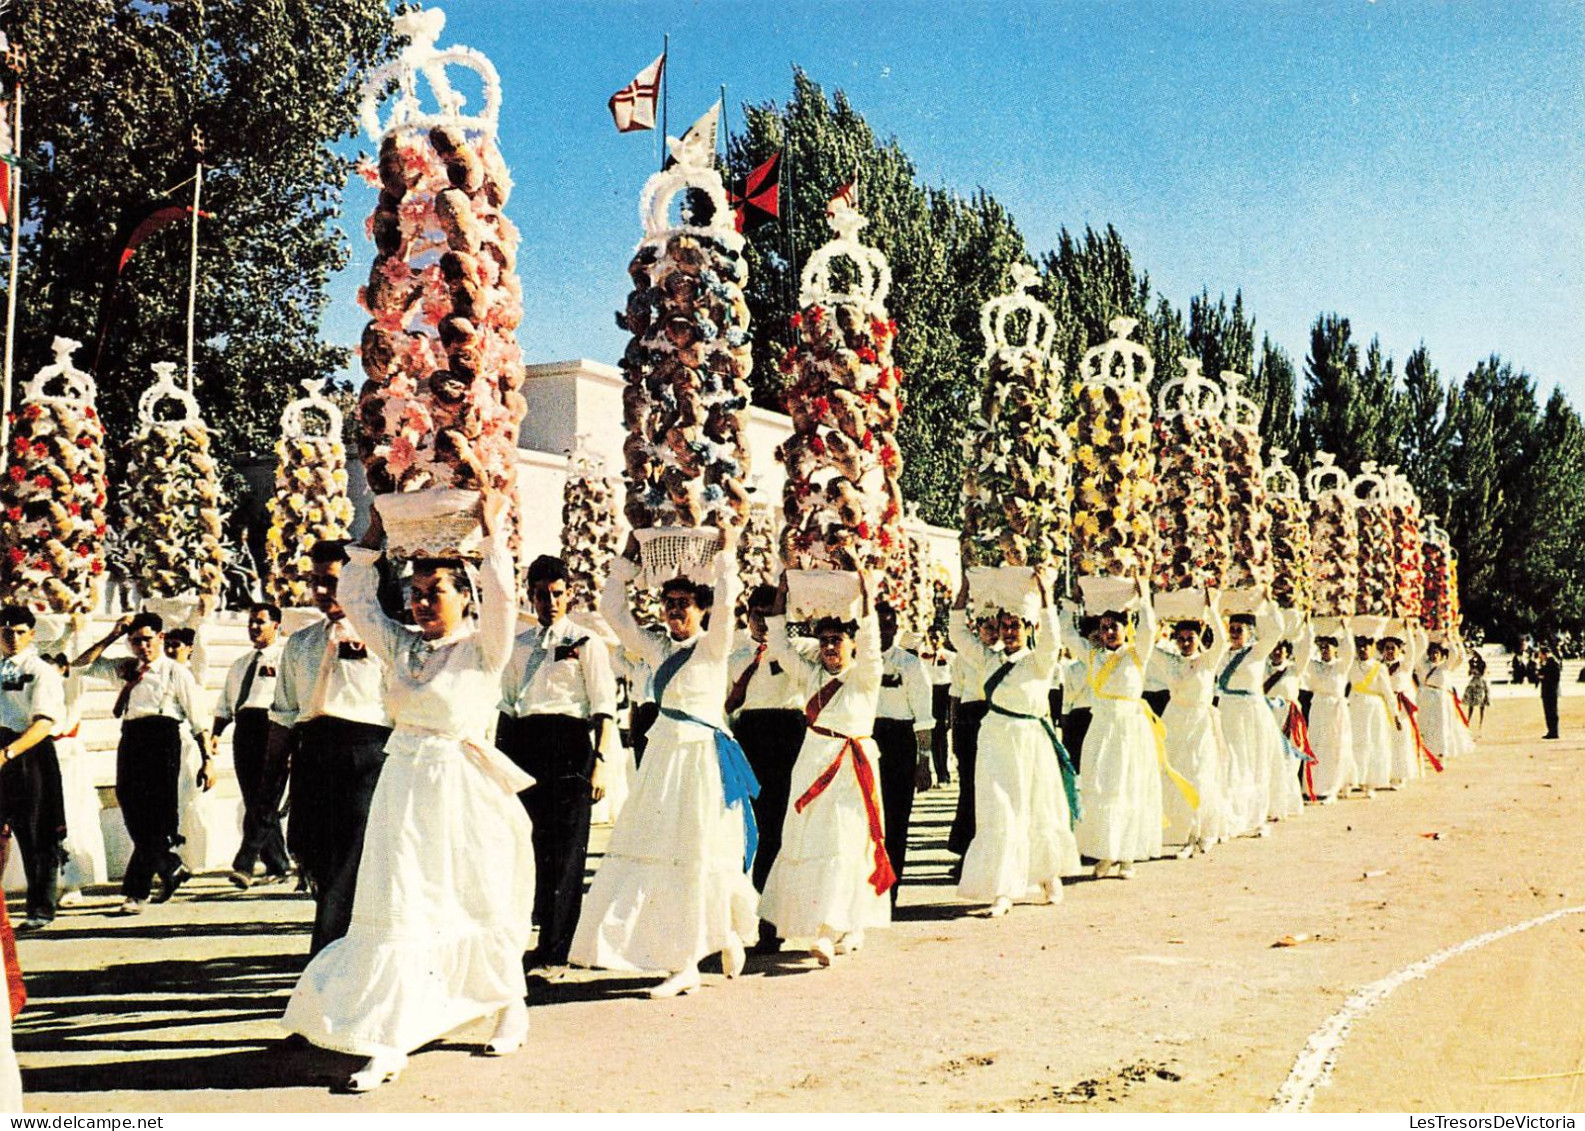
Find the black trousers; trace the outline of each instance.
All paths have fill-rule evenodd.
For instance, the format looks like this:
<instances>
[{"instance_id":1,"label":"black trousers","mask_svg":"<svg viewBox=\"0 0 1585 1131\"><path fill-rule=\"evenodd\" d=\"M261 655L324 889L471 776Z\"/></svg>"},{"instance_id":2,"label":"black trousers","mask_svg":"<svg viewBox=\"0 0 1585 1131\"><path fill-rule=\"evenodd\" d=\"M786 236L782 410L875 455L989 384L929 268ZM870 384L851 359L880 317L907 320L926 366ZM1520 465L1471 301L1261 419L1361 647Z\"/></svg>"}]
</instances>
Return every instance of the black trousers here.
<instances>
[{"instance_id":1,"label":"black trousers","mask_svg":"<svg viewBox=\"0 0 1585 1131\"><path fill-rule=\"evenodd\" d=\"M934 723L932 734L932 760L936 782L943 784L951 782L949 755L949 718L950 684L937 684L932 686L932 712Z\"/></svg>"},{"instance_id":2,"label":"black trousers","mask_svg":"<svg viewBox=\"0 0 1585 1131\"><path fill-rule=\"evenodd\" d=\"M1063 744L1069 753L1075 772L1079 771L1084 741L1091 721L1091 709L1086 707L1069 709L1062 717L1060 730Z\"/></svg>"},{"instance_id":3,"label":"black trousers","mask_svg":"<svg viewBox=\"0 0 1585 1131\"><path fill-rule=\"evenodd\" d=\"M0 821L16 838L27 883L27 918L49 921L55 917L59 872L64 860L63 841L66 833L62 784L58 758L53 742L47 739L0 768ZM0 747L20 737L18 733L0 727Z\"/></svg>"},{"instance_id":4,"label":"black trousers","mask_svg":"<svg viewBox=\"0 0 1585 1131\"><path fill-rule=\"evenodd\" d=\"M641 764L644 753L647 747L647 736L659 716L659 705L656 701L636 704L630 711L630 737L635 760L635 767Z\"/></svg>"},{"instance_id":5,"label":"black trousers","mask_svg":"<svg viewBox=\"0 0 1585 1131\"><path fill-rule=\"evenodd\" d=\"M1557 689L1553 688L1549 694L1543 689L1541 699L1546 728L1547 737L1557 737L1559 733L1559 720L1558 697Z\"/></svg>"},{"instance_id":6,"label":"black trousers","mask_svg":"<svg viewBox=\"0 0 1585 1131\"><path fill-rule=\"evenodd\" d=\"M806 716L796 709L742 711L731 728L760 784L760 795L752 802L759 833L759 844L752 871L755 888L761 891L780 849L787 809L790 803L791 775L807 731Z\"/></svg>"},{"instance_id":7,"label":"black trousers","mask_svg":"<svg viewBox=\"0 0 1585 1131\"><path fill-rule=\"evenodd\" d=\"M884 718L876 718L873 734L880 753L878 773L885 827L885 849L899 883L890 890L894 907L903 877L907 851L909 823L915 795L918 746L914 721Z\"/></svg>"},{"instance_id":8,"label":"black trousers","mask_svg":"<svg viewBox=\"0 0 1585 1131\"><path fill-rule=\"evenodd\" d=\"M572 940L581 915L592 806L591 782L595 759L589 719L555 715L539 715L520 718L500 715L496 738L498 748L535 779L535 784L518 795L532 823L532 842L535 859L534 915L539 924L539 941L531 959L535 964L566 965Z\"/></svg>"},{"instance_id":9,"label":"black trousers","mask_svg":"<svg viewBox=\"0 0 1585 1131\"><path fill-rule=\"evenodd\" d=\"M387 728L323 715L294 727L290 793L290 830L292 847L313 885L317 905L310 954L345 935L350 924L370 804L386 756L385 747L391 731Z\"/></svg>"},{"instance_id":10,"label":"black trousers","mask_svg":"<svg viewBox=\"0 0 1585 1131\"><path fill-rule=\"evenodd\" d=\"M975 766L980 725L989 710L984 700L959 704L956 726L953 737L957 755L959 783L959 795L955 814L948 840L948 850L960 856L965 854L975 834Z\"/></svg>"},{"instance_id":11,"label":"black trousers","mask_svg":"<svg viewBox=\"0 0 1585 1131\"><path fill-rule=\"evenodd\" d=\"M152 716L123 722L117 754L116 792L133 850L124 875L123 894L127 899L146 900L151 892L153 876L158 875L169 881L183 863L173 848L183 842L179 834L178 790L181 756L181 722L165 716Z\"/></svg>"},{"instance_id":12,"label":"black trousers","mask_svg":"<svg viewBox=\"0 0 1585 1131\"><path fill-rule=\"evenodd\" d=\"M250 876L261 857L267 873L284 875L290 867L279 814L279 784L266 781L265 755L270 724L267 710L250 708L238 712L234 721L233 740L234 765L244 804L242 838L232 866L237 871Z\"/></svg>"}]
</instances>

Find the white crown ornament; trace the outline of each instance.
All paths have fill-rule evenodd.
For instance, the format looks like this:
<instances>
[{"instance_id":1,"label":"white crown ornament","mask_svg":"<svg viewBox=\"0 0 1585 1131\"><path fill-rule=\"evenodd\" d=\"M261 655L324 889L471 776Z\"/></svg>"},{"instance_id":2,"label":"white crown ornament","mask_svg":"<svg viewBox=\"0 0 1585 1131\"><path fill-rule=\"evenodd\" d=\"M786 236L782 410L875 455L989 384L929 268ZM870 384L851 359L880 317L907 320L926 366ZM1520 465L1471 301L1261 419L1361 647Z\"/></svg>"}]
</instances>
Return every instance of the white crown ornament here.
<instances>
[{"instance_id":1,"label":"white crown ornament","mask_svg":"<svg viewBox=\"0 0 1585 1131\"><path fill-rule=\"evenodd\" d=\"M864 309L872 318L884 319L887 314L885 306L891 283L891 274L886 257L879 250L859 242L857 235L868 220L846 203L839 203L828 217L828 222L837 235L812 254L801 275L800 306L852 304ZM846 292L836 290L831 280L831 268L834 261L845 256L857 268L854 289Z\"/></svg>"},{"instance_id":2,"label":"white crown ornament","mask_svg":"<svg viewBox=\"0 0 1585 1131\"><path fill-rule=\"evenodd\" d=\"M53 341L54 363L40 369L23 388L23 400L34 403L57 403L92 407L97 393L97 385L91 376L74 365L72 355L81 343L58 335ZM60 392L49 393L50 385L59 383Z\"/></svg>"},{"instance_id":3,"label":"white crown ornament","mask_svg":"<svg viewBox=\"0 0 1585 1131\"><path fill-rule=\"evenodd\" d=\"M1251 399L1240 394L1238 389L1247 378L1243 374L1230 370L1222 370L1221 378L1226 388L1226 422L1231 428L1258 431L1261 413L1260 406Z\"/></svg>"},{"instance_id":4,"label":"white crown ornament","mask_svg":"<svg viewBox=\"0 0 1585 1131\"><path fill-rule=\"evenodd\" d=\"M1052 311L1029 293L1041 281L1038 272L1029 264L1019 263L1012 268L1013 291L989 300L981 307L981 327L986 346L985 361L999 356L1010 362L1022 355L1027 355L1038 362L1046 362L1051 356L1056 332L1056 322ZM1009 320L1019 313L1026 315L1021 334L1009 328Z\"/></svg>"},{"instance_id":5,"label":"white crown ornament","mask_svg":"<svg viewBox=\"0 0 1585 1131\"><path fill-rule=\"evenodd\" d=\"M1171 378L1163 384L1156 397L1158 416L1164 420L1182 416L1195 416L1207 418L1219 418L1224 414L1225 400L1223 392L1214 382L1203 376L1201 360L1184 356L1180 361L1185 371L1184 376Z\"/></svg>"},{"instance_id":6,"label":"white crown ornament","mask_svg":"<svg viewBox=\"0 0 1585 1131\"><path fill-rule=\"evenodd\" d=\"M452 126L493 137L497 130L502 98L498 71L485 55L471 48L455 46L440 50L436 45L445 24L445 13L439 8L402 13L393 20L392 34L409 39L395 60L370 71L361 91L360 116L364 129L374 142L403 129L425 130L440 126ZM457 66L475 72L482 81L484 104L481 114L463 114L466 97L452 86L446 75L447 66ZM421 75L428 83L439 111L426 110L420 100L418 79ZM381 121L378 106L392 83L396 83L397 95L388 118Z\"/></svg>"},{"instance_id":7,"label":"white crown ornament","mask_svg":"<svg viewBox=\"0 0 1585 1131\"><path fill-rule=\"evenodd\" d=\"M1361 465L1361 473L1352 480L1353 494L1359 503L1379 504L1389 501L1386 478L1378 472L1378 464L1374 461L1364 461Z\"/></svg>"},{"instance_id":8,"label":"white crown ornament","mask_svg":"<svg viewBox=\"0 0 1585 1131\"><path fill-rule=\"evenodd\" d=\"M1270 453L1270 461L1265 473L1266 486L1269 494L1294 499L1301 499L1300 482L1298 476L1285 461L1287 450L1273 448Z\"/></svg>"},{"instance_id":9,"label":"white crown ornament","mask_svg":"<svg viewBox=\"0 0 1585 1131\"><path fill-rule=\"evenodd\" d=\"M1308 473L1305 480L1308 496L1312 501L1329 492L1343 493L1348 490L1351 482L1344 469L1337 465L1335 454L1319 450L1316 454L1316 464Z\"/></svg>"},{"instance_id":10,"label":"white crown ornament","mask_svg":"<svg viewBox=\"0 0 1585 1131\"><path fill-rule=\"evenodd\" d=\"M323 383L320 379L310 378L301 382L306 395L289 403L282 412L280 424L284 438L291 440L321 439L338 441L342 435L343 415L339 407L323 394ZM315 412L321 414L325 422L324 433L317 435L312 432L312 417L304 414Z\"/></svg>"},{"instance_id":11,"label":"white crown ornament","mask_svg":"<svg viewBox=\"0 0 1585 1131\"><path fill-rule=\"evenodd\" d=\"M175 376L177 365L172 362L158 362L151 365L157 379L140 397L137 408L139 421L144 429L156 427L177 428L187 424L203 425L200 408L192 394L176 383ZM170 420L158 420L155 415L156 406L167 400L175 400L184 410L181 418Z\"/></svg>"},{"instance_id":12,"label":"white crown ornament","mask_svg":"<svg viewBox=\"0 0 1585 1131\"><path fill-rule=\"evenodd\" d=\"M702 131L699 136L689 135L681 139L667 137L667 145L676 163L647 178L640 195L639 212L645 235L643 242L662 241L676 234L691 234L719 241L733 251L742 252L745 238L735 230L725 188L719 172L714 165L713 131ZM709 224L671 224L670 207L678 194L690 189L708 196L712 209Z\"/></svg>"},{"instance_id":13,"label":"white crown ornament","mask_svg":"<svg viewBox=\"0 0 1585 1131\"><path fill-rule=\"evenodd\" d=\"M1147 389L1154 375L1154 362L1150 351L1143 345L1129 339L1138 325L1138 319L1119 317L1108 321L1108 327L1112 332L1112 338L1086 351L1081 362L1081 380L1087 384L1112 385L1118 387L1134 386L1141 390Z\"/></svg>"}]
</instances>

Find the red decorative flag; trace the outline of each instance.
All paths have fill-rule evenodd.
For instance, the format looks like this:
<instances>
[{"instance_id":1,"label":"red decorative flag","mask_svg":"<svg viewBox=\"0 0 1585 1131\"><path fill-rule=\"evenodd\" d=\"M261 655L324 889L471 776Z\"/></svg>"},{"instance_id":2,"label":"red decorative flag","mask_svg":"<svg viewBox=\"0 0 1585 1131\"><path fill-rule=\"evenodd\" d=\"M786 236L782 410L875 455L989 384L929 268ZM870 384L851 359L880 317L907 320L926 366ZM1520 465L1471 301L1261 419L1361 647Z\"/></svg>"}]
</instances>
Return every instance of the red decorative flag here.
<instances>
[{"instance_id":1,"label":"red decorative flag","mask_svg":"<svg viewBox=\"0 0 1585 1131\"><path fill-rule=\"evenodd\" d=\"M11 127L11 108L8 102L0 102L0 224L8 224L11 219L11 202L12 194L11 167L13 160L13 141Z\"/></svg>"},{"instance_id":2,"label":"red decorative flag","mask_svg":"<svg viewBox=\"0 0 1585 1131\"><path fill-rule=\"evenodd\" d=\"M857 195L858 173L856 166L853 175L849 181L836 190L826 206L826 214L828 218L835 216L838 211L844 208L857 209Z\"/></svg>"},{"instance_id":3,"label":"red decorative flag","mask_svg":"<svg viewBox=\"0 0 1585 1131\"><path fill-rule=\"evenodd\" d=\"M128 233L120 245L114 269L117 276L122 272L140 244L151 235L173 222L191 215L191 206L155 204L122 229ZM206 219L212 218L211 213L200 211L199 216Z\"/></svg>"},{"instance_id":4,"label":"red decorative flag","mask_svg":"<svg viewBox=\"0 0 1585 1131\"><path fill-rule=\"evenodd\" d=\"M729 190L728 199L734 211L736 230L741 233L756 227L765 222L779 218L779 182L782 151L778 150L766 161L750 173L743 185L741 193Z\"/></svg>"},{"instance_id":5,"label":"red decorative flag","mask_svg":"<svg viewBox=\"0 0 1585 1131\"><path fill-rule=\"evenodd\" d=\"M611 96L608 105L617 129L622 133L654 129L656 124L656 108L666 57L664 51L629 84Z\"/></svg>"}]
</instances>

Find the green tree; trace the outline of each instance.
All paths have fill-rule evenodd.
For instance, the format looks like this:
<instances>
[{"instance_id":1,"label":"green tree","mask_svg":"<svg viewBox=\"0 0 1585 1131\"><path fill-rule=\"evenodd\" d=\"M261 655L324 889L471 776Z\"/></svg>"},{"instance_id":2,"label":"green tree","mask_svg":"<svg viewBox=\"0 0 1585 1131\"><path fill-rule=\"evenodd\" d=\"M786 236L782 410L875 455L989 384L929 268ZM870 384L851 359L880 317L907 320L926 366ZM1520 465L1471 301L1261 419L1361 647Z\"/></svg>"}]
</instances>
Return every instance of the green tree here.
<instances>
[{"instance_id":1,"label":"green tree","mask_svg":"<svg viewBox=\"0 0 1585 1131\"><path fill-rule=\"evenodd\" d=\"M1401 470L1415 488L1427 512L1446 518L1451 497L1451 443L1456 424L1457 394L1453 389L1444 389L1438 372L1431 362L1428 351L1422 342L1407 358L1404 365L1401 400L1403 425L1396 460Z\"/></svg>"},{"instance_id":2,"label":"green tree","mask_svg":"<svg viewBox=\"0 0 1585 1131\"><path fill-rule=\"evenodd\" d=\"M24 377L48 360L51 339L58 333L84 341L79 363L90 364L118 228L123 218L159 200L190 205L195 132L203 138L205 170L196 323L196 394L225 457L271 450L280 410L304 378L329 376L345 362L345 351L323 345L317 332L331 274L348 261L347 238L333 226L351 164L330 146L354 127L356 95L366 68L387 56L390 18L385 1L219 0L156 4L135 0L54 0L15 5L5 30L26 54L25 188L16 372ZM99 368L100 406L112 439L127 438L153 361L183 359L189 247L185 222L150 237L125 270Z\"/></svg>"},{"instance_id":3,"label":"green tree","mask_svg":"<svg viewBox=\"0 0 1585 1131\"><path fill-rule=\"evenodd\" d=\"M1087 227L1081 237L1075 237L1065 228L1060 231L1057 248L1043 256L1039 265L1046 282L1043 299L1055 310L1059 327L1059 352L1070 381L1079 375L1084 351L1112 337L1108 322L1117 317L1132 317L1142 324L1133 339L1150 346L1157 362L1157 381L1161 380L1162 357L1158 351L1151 305L1151 291L1148 274L1135 271L1132 255L1116 229L1108 225L1103 233Z\"/></svg>"},{"instance_id":4,"label":"green tree","mask_svg":"<svg viewBox=\"0 0 1585 1131\"><path fill-rule=\"evenodd\" d=\"M1299 422L1295 411L1296 373L1291 356L1263 334L1259 362L1248 395L1262 405L1260 431L1268 449L1281 449L1294 454L1290 462L1298 471L1307 461L1303 454L1296 451L1299 440Z\"/></svg>"},{"instance_id":5,"label":"green tree","mask_svg":"<svg viewBox=\"0 0 1585 1131\"><path fill-rule=\"evenodd\" d=\"M823 215L831 193L858 173L858 209L870 219L860 237L886 254L893 278L888 304L900 326L896 354L909 400L898 435L905 459L902 487L929 521L957 525L962 475L960 431L979 390L975 369L984 351L977 318L983 302L1008 288L1012 263L1028 260L1024 242L1010 215L990 195L980 191L967 198L919 184L916 169L895 138L881 141L839 90L830 98L801 70L794 69L794 96L783 108L769 103L744 107L747 130L729 144L729 177L738 180L780 148L783 154L781 222L760 228L748 240L749 281L746 294L755 325L755 370L752 381L756 404L781 408L783 383L777 363L791 341L787 320L798 308L799 274L810 253L832 237Z\"/></svg>"},{"instance_id":6,"label":"green tree","mask_svg":"<svg viewBox=\"0 0 1585 1131\"><path fill-rule=\"evenodd\" d=\"M1540 417L1521 489L1525 505L1518 511L1519 528L1515 532L1516 588L1528 607L1518 610L1521 626L1544 636L1566 627L1577 628L1585 618L1585 557L1580 552L1585 543L1585 427L1561 390L1554 389Z\"/></svg>"},{"instance_id":7,"label":"green tree","mask_svg":"<svg viewBox=\"0 0 1585 1131\"><path fill-rule=\"evenodd\" d=\"M1335 454L1338 464L1355 473L1363 460L1374 458L1374 447L1365 431L1360 402L1360 358L1358 345L1353 341L1350 321L1334 313L1320 316L1312 326L1310 350L1305 362L1305 384L1300 429L1302 447L1308 454L1323 450Z\"/></svg>"}]
</instances>

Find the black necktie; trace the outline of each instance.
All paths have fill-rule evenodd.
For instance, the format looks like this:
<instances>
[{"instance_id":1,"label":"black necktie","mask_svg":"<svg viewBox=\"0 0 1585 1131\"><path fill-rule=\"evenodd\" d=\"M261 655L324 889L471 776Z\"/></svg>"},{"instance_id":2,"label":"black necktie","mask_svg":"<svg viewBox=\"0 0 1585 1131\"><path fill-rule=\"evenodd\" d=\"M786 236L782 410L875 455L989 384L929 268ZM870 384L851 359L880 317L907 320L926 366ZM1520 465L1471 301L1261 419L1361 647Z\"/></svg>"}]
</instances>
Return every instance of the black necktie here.
<instances>
[{"instance_id":1,"label":"black necktie","mask_svg":"<svg viewBox=\"0 0 1585 1131\"><path fill-rule=\"evenodd\" d=\"M254 656L242 679L238 694L235 710L240 711L245 706L254 683L259 665L262 658L262 651L256 651Z\"/></svg>"}]
</instances>

